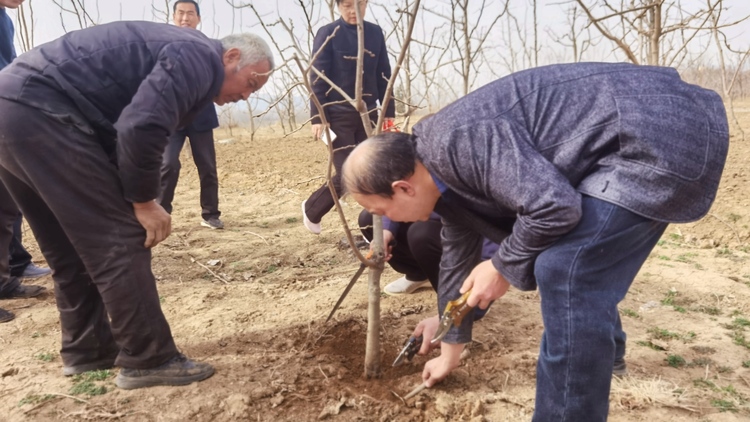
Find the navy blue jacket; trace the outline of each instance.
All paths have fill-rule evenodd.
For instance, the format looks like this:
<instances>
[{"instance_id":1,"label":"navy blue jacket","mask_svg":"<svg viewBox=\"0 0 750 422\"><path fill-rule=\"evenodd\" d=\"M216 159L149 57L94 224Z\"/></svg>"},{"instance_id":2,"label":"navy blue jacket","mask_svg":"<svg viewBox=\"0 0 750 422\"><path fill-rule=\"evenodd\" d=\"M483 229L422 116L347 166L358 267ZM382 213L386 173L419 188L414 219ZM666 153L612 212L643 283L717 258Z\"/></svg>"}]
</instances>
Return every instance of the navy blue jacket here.
<instances>
[{"instance_id":1,"label":"navy blue jacket","mask_svg":"<svg viewBox=\"0 0 750 422\"><path fill-rule=\"evenodd\" d=\"M647 218L665 222L692 222L706 214L715 198L728 150L728 125L722 100L716 93L682 81L675 69L623 64L581 63L543 67L519 72L486 85L446 107L429 119L414 125L414 138L420 162L456 196L460 205L489 222L499 217L517 217L511 234L503 239L491 239L501 244L492 261L495 268L514 286L523 290L535 289L534 265L536 257L577 225L581 217L581 194L585 194L615 204ZM482 234L490 237L490 233L476 233L463 222L444 219L439 289L440 314L449 300L459 297L460 287L477 262ZM459 329L450 331L444 341L462 343L470 340L470 318Z\"/></svg>"},{"instance_id":2,"label":"navy blue jacket","mask_svg":"<svg viewBox=\"0 0 750 422\"><path fill-rule=\"evenodd\" d=\"M336 21L322 27L318 30L313 43L313 55L320 50L327 38L338 28L335 36L327 43L314 62L314 67L322 72L352 98L355 98L356 62L358 47L357 25L348 24L341 18ZM388 80L392 75L384 36L382 30L378 25L364 21L364 38L365 50L363 68L363 99L369 110L375 109L379 100L381 105L386 92ZM329 103L345 100L342 95L312 72L310 76L313 91L319 102L323 105L327 117L334 113L356 113L355 109L348 103L325 105ZM313 124L320 123L317 109L311 100L311 115ZM394 101L389 101L384 117L395 117Z\"/></svg>"},{"instance_id":3,"label":"navy blue jacket","mask_svg":"<svg viewBox=\"0 0 750 422\"><path fill-rule=\"evenodd\" d=\"M73 32L22 55L0 72L0 97L19 102L38 109L54 119L74 125L83 132L96 135L105 150L111 154L115 152L125 199L134 202L143 202L155 199L159 195L161 158L169 135L190 122L195 114L207 107L218 94L224 79L223 50L220 41L209 39L199 32L159 23L143 22L115 22Z\"/></svg>"},{"instance_id":4,"label":"navy blue jacket","mask_svg":"<svg viewBox=\"0 0 750 422\"><path fill-rule=\"evenodd\" d=\"M16 57L16 53L13 42L14 33L14 29L11 18L9 17L5 8L0 7L0 69L4 68L12 62Z\"/></svg>"},{"instance_id":5,"label":"navy blue jacket","mask_svg":"<svg viewBox=\"0 0 750 422\"><path fill-rule=\"evenodd\" d=\"M205 132L210 131L219 126L218 116L214 104L210 103L199 112L195 116L191 122L186 127L179 129L180 133L186 134L197 132Z\"/></svg>"}]
</instances>

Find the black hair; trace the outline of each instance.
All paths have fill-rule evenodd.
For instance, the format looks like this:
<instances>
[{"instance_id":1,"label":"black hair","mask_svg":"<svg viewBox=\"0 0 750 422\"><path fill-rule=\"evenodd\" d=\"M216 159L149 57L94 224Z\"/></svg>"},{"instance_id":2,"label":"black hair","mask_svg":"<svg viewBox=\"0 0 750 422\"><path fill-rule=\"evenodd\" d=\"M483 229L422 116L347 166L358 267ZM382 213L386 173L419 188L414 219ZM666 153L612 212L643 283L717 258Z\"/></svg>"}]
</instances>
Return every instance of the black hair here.
<instances>
[{"instance_id":1,"label":"black hair","mask_svg":"<svg viewBox=\"0 0 750 422\"><path fill-rule=\"evenodd\" d=\"M355 193L365 195L377 195L388 198L392 197L393 193L391 184L396 181L405 179L414 174L417 159L416 147L411 135L403 132L385 132L367 139L356 148L367 148L366 155L361 162L361 166L354 171L346 166L343 175L344 188L349 193Z\"/></svg>"},{"instance_id":2,"label":"black hair","mask_svg":"<svg viewBox=\"0 0 750 422\"><path fill-rule=\"evenodd\" d=\"M178 4L183 3L189 3L194 5L195 7L197 16L200 17L200 15L201 17L199 4L194 0L177 0L173 5L173 14L176 13L176 8Z\"/></svg>"}]
</instances>

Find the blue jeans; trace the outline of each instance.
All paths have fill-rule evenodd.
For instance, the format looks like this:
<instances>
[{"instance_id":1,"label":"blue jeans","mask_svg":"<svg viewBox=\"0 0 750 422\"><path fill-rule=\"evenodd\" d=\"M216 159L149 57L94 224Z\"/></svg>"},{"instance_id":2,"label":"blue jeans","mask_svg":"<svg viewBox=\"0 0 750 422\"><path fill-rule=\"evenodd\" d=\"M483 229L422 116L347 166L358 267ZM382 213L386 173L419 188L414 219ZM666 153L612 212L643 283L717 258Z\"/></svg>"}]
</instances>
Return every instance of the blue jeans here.
<instances>
[{"instance_id":1,"label":"blue jeans","mask_svg":"<svg viewBox=\"0 0 750 422\"><path fill-rule=\"evenodd\" d=\"M625 296L637 273L666 228L667 224L642 217L616 205L584 195L582 203L583 216L576 228L538 256L535 265L535 274L541 297L541 307L545 329L542 339L537 368L536 406L533 421L538 422L567 421L572 422L605 421L608 416L610 387L614 360L624 355L625 335L622 330L617 305Z\"/></svg>"}]
</instances>

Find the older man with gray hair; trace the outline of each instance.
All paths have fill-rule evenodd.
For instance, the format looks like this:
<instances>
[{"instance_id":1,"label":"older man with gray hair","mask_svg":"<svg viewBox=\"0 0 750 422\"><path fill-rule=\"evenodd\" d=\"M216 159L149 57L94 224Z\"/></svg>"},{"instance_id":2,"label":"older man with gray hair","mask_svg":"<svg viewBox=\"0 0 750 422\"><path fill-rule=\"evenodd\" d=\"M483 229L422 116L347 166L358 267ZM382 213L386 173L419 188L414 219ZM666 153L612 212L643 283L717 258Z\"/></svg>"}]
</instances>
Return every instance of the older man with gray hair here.
<instances>
[{"instance_id":1,"label":"older man with gray hair","mask_svg":"<svg viewBox=\"0 0 750 422\"><path fill-rule=\"evenodd\" d=\"M168 137L212 101L220 105L246 99L265 84L274 65L271 51L263 40L252 34L233 35L220 41L210 39L198 32L150 22L118 22L73 32L24 54L0 73L0 177L27 219L50 266L54 269L55 293L61 321L63 373L67 375L118 366L122 368L115 382L120 388L128 389L160 385L183 385L210 377L215 370L210 364L194 362L178 352L162 310L151 266L151 249L171 233L170 215L154 200L159 196L161 161Z\"/></svg>"}]
</instances>

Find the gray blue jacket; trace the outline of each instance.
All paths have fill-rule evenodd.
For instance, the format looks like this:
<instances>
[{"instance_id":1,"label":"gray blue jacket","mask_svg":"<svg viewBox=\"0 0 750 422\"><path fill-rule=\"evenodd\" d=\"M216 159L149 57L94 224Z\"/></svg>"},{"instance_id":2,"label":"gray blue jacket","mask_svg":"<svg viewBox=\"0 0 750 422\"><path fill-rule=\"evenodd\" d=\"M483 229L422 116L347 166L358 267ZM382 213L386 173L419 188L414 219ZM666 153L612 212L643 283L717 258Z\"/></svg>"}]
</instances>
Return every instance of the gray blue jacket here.
<instances>
[{"instance_id":1,"label":"gray blue jacket","mask_svg":"<svg viewBox=\"0 0 750 422\"><path fill-rule=\"evenodd\" d=\"M126 201L144 202L157 198L160 187L160 167L168 136L189 123L195 115L209 105L218 94L224 80L223 49L219 41L209 39L199 32L159 23L143 22L115 22L73 32L22 55L0 72L0 97L34 107L53 119L74 126L84 133L95 135L107 153L115 155Z\"/></svg>"},{"instance_id":2,"label":"gray blue jacket","mask_svg":"<svg viewBox=\"0 0 750 422\"><path fill-rule=\"evenodd\" d=\"M13 41L14 35L14 29L12 21L7 12L6 8L0 7L0 69L4 68L16 58L16 53Z\"/></svg>"},{"instance_id":3,"label":"gray blue jacket","mask_svg":"<svg viewBox=\"0 0 750 422\"><path fill-rule=\"evenodd\" d=\"M420 161L471 212L489 222L498 217L518 217L509 236L492 240L501 244L492 261L496 269L517 289L535 290L534 261L539 254L576 226L581 216L581 195L590 195L651 219L667 222L692 222L706 214L715 197L728 149L728 128L723 102L715 92L682 82L675 69L621 64L583 63L543 67L520 72L490 83L445 108L431 118L414 126L414 139ZM462 221L444 221L439 303L441 314L447 301L457 298L460 286L474 266L481 246L480 235L462 225ZM450 332L445 341L462 342L470 340L470 323Z\"/></svg>"}]
</instances>

